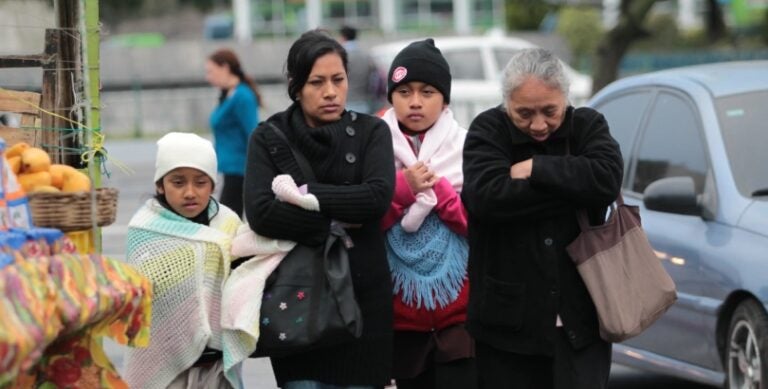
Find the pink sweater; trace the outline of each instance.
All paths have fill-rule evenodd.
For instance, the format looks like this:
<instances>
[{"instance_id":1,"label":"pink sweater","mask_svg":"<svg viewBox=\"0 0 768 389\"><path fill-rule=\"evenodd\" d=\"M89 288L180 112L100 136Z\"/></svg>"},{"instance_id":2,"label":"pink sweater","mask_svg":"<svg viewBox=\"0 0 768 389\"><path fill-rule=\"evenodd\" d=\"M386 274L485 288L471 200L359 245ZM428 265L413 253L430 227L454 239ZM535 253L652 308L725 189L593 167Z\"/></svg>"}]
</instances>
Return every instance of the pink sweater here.
<instances>
[{"instance_id":1,"label":"pink sweater","mask_svg":"<svg viewBox=\"0 0 768 389\"><path fill-rule=\"evenodd\" d=\"M425 160L440 178L432 188L436 203L432 209L438 216L454 233L467 237L467 217L466 210L461 201L460 192L463 182L460 168L462 163L461 152L466 131L456 123L450 110L446 108L436 124L424 134L422 141L422 152L424 145L430 145L425 153L420 153L419 157L429 156ZM457 299L447 306L430 311L423 307L419 308L405 304L399 293L393 297L394 317L394 329L401 331L429 331L438 330L466 321L466 308L468 300L469 284L467 278ZM391 108L382 118L387 121L393 134L397 169L394 195L389 209L382 220L381 226L384 231L390 229L395 223L402 222L404 214L417 202L417 195L412 192L402 169L414 162L417 158L413 153L410 142L401 132L394 116L394 112ZM409 147L412 158L407 155L404 141Z\"/></svg>"}]
</instances>

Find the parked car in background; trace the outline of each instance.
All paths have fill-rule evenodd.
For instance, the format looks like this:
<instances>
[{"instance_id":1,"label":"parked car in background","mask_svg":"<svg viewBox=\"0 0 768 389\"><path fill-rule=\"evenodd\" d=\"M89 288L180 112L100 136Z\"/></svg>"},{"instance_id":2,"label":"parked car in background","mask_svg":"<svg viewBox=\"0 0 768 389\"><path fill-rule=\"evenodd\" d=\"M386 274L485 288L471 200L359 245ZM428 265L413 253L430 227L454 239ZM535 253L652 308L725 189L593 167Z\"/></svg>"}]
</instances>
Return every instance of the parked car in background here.
<instances>
[{"instance_id":1,"label":"parked car in background","mask_svg":"<svg viewBox=\"0 0 768 389\"><path fill-rule=\"evenodd\" d=\"M234 34L234 20L232 16L227 14L214 14L206 17L204 21L203 32L203 37L207 40L223 40L232 39Z\"/></svg>"},{"instance_id":2,"label":"parked car in background","mask_svg":"<svg viewBox=\"0 0 768 389\"><path fill-rule=\"evenodd\" d=\"M623 190L625 202L640 206L643 226L659 258L676 283L679 298L675 305L643 334L614 347L614 362L729 388L768 389L768 202L768 61L745 61L684 67L620 79L597 93L587 104L604 114L614 136L620 144L625 164Z\"/></svg>"},{"instance_id":3,"label":"parked car in background","mask_svg":"<svg viewBox=\"0 0 768 389\"><path fill-rule=\"evenodd\" d=\"M476 36L435 37L435 44L441 51L449 64L452 75L451 107L459 123L466 127L478 113L502 103L501 87L500 83L502 71L514 52L523 48L537 47L527 40L505 36L500 33L492 32L488 35ZM564 63L566 72L571 79L570 98L574 105L583 105L591 95L592 87L592 77L579 73ZM401 49L417 39L392 42L375 46L369 50L380 70L385 76L394 58Z\"/></svg>"}]
</instances>

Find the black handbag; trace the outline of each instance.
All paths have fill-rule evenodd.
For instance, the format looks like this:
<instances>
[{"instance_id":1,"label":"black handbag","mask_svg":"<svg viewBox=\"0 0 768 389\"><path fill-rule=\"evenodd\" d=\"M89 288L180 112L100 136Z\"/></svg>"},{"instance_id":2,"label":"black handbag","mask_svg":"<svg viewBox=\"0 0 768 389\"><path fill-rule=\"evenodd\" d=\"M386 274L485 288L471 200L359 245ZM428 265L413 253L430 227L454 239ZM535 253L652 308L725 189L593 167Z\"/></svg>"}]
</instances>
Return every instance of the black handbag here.
<instances>
[{"instance_id":1,"label":"black handbag","mask_svg":"<svg viewBox=\"0 0 768 389\"><path fill-rule=\"evenodd\" d=\"M362 333L362 315L354 294L347 248L351 241L342 227L334 224L324 245L315 246L298 244L290 251L266 281L260 315L260 335L254 356L283 357L317 348L348 342L360 337ZM291 144L280 129L270 123L273 130L286 143L308 181L315 181L314 174L308 161Z\"/></svg>"}]
</instances>

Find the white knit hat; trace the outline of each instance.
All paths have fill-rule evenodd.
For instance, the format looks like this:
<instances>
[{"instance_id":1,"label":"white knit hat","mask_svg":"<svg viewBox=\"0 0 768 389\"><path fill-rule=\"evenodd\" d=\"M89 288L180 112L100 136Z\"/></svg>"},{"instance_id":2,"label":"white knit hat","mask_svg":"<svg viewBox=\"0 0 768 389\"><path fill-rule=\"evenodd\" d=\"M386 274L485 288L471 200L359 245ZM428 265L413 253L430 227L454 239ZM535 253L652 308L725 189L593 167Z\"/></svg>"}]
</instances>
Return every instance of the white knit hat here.
<instances>
[{"instance_id":1,"label":"white knit hat","mask_svg":"<svg viewBox=\"0 0 768 389\"><path fill-rule=\"evenodd\" d=\"M193 133L169 132L157 141L157 153L156 157L154 181L156 182L169 172L174 169L181 167L188 167L197 169L207 174L215 184L217 175L217 160L214 148L211 142Z\"/></svg>"}]
</instances>

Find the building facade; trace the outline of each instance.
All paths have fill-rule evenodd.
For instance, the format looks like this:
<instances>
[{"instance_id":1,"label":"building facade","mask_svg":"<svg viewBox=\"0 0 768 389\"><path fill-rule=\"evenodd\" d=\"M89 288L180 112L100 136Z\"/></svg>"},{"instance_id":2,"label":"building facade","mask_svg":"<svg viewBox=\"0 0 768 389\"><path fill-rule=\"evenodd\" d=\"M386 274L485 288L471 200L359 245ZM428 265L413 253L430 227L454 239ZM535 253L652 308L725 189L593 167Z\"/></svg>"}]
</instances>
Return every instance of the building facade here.
<instances>
[{"instance_id":1,"label":"building facade","mask_svg":"<svg viewBox=\"0 0 768 389\"><path fill-rule=\"evenodd\" d=\"M362 30L375 30L387 34L402 31L450 31L460 34L468 34L504 25L504 0L236 0L234 4L236 8L235 14L248 14L251 18L236 18L236 23L240 24L247 23L253 36L275 36L294 35L311 28L321 27L333 30L344 24L351 24ZM249 29L243 28L243 35Z\"/></svg>"}]
</instances>

